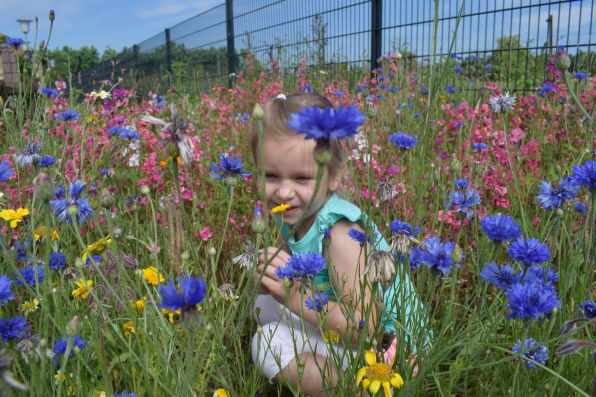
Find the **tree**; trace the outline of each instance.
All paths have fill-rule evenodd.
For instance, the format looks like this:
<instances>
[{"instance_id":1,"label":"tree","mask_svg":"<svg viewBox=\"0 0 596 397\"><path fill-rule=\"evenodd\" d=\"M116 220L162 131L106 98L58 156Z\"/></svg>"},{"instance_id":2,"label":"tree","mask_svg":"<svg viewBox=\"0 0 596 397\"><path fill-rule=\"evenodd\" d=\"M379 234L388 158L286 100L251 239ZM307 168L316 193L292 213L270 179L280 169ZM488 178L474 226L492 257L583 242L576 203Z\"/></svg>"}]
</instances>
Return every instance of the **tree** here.
<instances>
[{"instance_id":1,"label":"tree","mask_svg":"<svg viewBox=\"0 0 596 397\"><path fill-rule=\"evenodd\" d=\"M98 64L99 62L99 55L97 49L93 46L90 47L84 46L79 49L73 49L68 46L63 46L62 49L50 50L49 55L54 75L63 79L68 79L69 73L73 75L86 70Z\"/></svg>"}]
</instances>

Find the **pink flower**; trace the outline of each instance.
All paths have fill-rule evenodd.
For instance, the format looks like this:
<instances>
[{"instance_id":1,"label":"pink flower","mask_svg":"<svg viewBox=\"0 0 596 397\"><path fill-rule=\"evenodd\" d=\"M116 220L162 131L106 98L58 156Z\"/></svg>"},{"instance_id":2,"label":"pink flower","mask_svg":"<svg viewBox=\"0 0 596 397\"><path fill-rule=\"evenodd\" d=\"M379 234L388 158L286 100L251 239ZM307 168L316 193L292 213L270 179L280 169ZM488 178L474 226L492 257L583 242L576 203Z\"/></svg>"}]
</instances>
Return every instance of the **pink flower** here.
<instances>
[{"instance_id":1,"label":"pink flower","mask_svg":"<svg viewBox=\"0 0 596 397\"><path fill-rule=\"evenodd\" d=\"M210 228L206 227L200 231L199 234L199 235L203 241L208 241L208 239L212 237L212 232L208 229Z\"/></svg>"},{"instance_id":2,"label":"pink flower","mask_svg":"<svg viewBox=\"0 0 596 397\"><path fill-rule=\"evenodd\" d=\"M66 83L62 81L57 80L55 83L56 88L58 91L62 91L62 90L66 89Z\"/></svg>"}]
</instances>

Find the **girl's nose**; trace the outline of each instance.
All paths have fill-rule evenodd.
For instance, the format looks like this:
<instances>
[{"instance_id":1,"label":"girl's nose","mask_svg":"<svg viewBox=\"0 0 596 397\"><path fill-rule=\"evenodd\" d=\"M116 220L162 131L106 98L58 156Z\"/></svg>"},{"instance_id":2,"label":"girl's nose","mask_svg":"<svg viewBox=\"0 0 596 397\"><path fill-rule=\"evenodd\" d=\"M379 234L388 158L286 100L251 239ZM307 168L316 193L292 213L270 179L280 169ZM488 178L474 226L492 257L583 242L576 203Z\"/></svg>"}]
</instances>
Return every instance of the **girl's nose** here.
<instances>
[{"instance_id":1,"label":"girl's nose","mask_svg":"<svg viewBox=\"0 0 596 397\"><path fill-rule=\"evenodd\" d=\"M289 199L293 198L294 192L294 190L291 182L287 181L283 181L278 185L277 194L278 198L284 203L288 201Z\"/></svg>"}]
</instances>

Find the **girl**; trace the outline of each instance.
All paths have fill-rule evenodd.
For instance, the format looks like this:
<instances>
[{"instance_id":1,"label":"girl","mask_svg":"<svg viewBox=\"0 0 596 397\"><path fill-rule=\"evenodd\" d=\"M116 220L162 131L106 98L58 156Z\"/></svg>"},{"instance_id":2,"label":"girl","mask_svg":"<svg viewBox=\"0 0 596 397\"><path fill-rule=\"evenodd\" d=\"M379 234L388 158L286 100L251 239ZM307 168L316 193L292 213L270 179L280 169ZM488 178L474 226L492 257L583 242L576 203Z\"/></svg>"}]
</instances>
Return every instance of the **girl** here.
<instances>
[{"instance_id":1,"label":"girl","mask_svg":"<svg viewBox=\"0 0 596 397\"><path fill-rule=\"evenodd\" d=\"M337 373L331 357L345 369L353 353L348 351L356 341L359 329L366 325L371 336L375 331L375 305L371 305L371 284L361 289L365 261L361 244L349 236L364 232L365 225L360 209L344 200L336 193L346 169L346 150L338 140L329 140L331 158L325 167L319 190L314 192L318 166L313 155L317 144L315 140L305 138L287 125L293 114L301 112L305 108L332 109L330 101L320 95L309 93L297 93L285 97L282 93L263 107L263 160L260 156L257 127L253 126L250 144L258 168L259 184L265 184L267 205L269 209L285 204L290 206L276 219L281 227L283 251L273 247L267 247L267 263L263 252L259 257L254 282L265 294L258 296L255 303L255 316L261 328L252 339L252 356L270 382L289 383L306 395L324 395L324 380L333 386L337 380ZM306 300L313 293L301 294L299 283L295 283L287 292L284 281L275 275L277 269L286 266L291 256L310 252L323 255L330 261L314 280L318 290L326 293L330 297L325 309L325 321L321 323L321 314L307 308ZM404 273L402 281L396 279L394 285L401 285L400 295L409 295L409 303L405 305L395 288L388 288L384 296L385 310L382 320L386 330L395 332L393 320L398 320L407 328L417 303L409 281ZM387 243L381 238L368 246L368 250L388 250ZM334 331L338 332L340 343L330 343ZM290 230L304 216L294 235L289 235ZM265 179L261 180L261 161L264 162ZM402 305L401 315L390 309ZM302 384L299 384L299 368L302 373ZM307 208L314 194L313 204Z\"/></svg>"}]
</instances>

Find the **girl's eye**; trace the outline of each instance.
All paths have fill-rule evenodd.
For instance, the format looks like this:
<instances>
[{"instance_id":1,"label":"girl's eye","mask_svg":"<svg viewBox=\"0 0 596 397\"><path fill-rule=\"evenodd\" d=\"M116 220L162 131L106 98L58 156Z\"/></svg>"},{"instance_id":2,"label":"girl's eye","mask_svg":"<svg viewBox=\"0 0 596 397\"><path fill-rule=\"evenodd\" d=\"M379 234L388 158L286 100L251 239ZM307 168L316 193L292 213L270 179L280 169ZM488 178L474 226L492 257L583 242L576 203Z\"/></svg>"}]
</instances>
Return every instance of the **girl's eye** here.
<instances>
[{"instance_id":1,"label":"girl's eye","mask_svg":"<svg viewBox=\"0 0 596 397\"><path fill-rule=\"evenodd\" d=\"M297 178L298 181L305 182L310 181L312 178L308 176L301 176Z\"/></svg>"},{"instance_id":2,"label":"girl's eye","mask_svg":"<svg viewBox=\"0 0 596 397\"><path fill-rule=\"evenodd\" d=\"M278 178L274 175L272 174L267 174L266 173L265 178L269 180L275 179Z\"/></svg>"}]
</instances>

